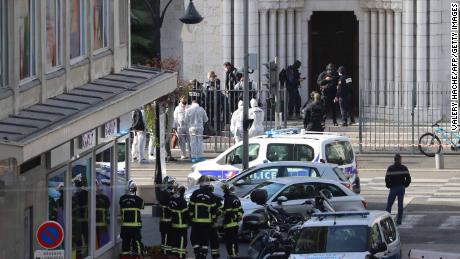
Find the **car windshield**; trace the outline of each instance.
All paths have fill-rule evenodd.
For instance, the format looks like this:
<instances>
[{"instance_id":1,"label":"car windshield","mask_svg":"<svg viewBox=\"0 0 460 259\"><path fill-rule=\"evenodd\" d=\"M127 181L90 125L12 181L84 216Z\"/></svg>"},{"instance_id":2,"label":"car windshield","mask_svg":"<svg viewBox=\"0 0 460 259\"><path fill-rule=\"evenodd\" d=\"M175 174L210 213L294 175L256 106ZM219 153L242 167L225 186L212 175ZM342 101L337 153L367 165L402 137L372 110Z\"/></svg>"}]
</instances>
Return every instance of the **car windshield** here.
<instances>
[{"instance_id":1,"label":"car windshield","mask_svg":"<svg viewBox=\"0 0 460 259\"><path fill-rule=\"evenodd\" d=\"M335 226L313 227L304 228L301 233L296 245L294 252L296 254L318 253L341 252L363 252L367 251L368 230L367 226L362 225L360 226Z\"/></svg>"},{"instance_id":2,"label":"car windshield","mask_svg":"<svg viewBox=\"0 0 460 259\"><path fill-rule=\"evenodd\" d=\"M250 197L251 192L257 189L263 189L267 191L267 199L269 199L286 185L284 184L272 182L265 182L256 186L255 188L250 191L245 195L243 197L247 198L251 198Z\"/></svg>"},{"instance_id":3,"label":"car windshield","mask_svg":"<svg viewBox=\"0 0 460 259\"><path fill-rule=\"evenodd\" d=\"M354 156L353 150L351 144L347 141L335 141L337 142L330 143L326 145L326 158L328 163L338 164L339 165L350 164L353 162Z\"/></svg>"}]
</instances>

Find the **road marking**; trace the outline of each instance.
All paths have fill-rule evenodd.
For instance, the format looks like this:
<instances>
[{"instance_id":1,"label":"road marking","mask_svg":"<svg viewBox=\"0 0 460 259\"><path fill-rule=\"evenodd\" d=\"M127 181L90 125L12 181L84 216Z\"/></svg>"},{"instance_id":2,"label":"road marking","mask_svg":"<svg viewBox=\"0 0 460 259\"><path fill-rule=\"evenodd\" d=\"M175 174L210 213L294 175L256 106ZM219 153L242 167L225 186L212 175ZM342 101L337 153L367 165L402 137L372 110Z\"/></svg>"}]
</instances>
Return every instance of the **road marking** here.
<instances>
[{"instance_id":1,"label":"road marking","mask_svg":"<svg viewBox=\"0 0 460 259\"><path fill-rule=\"evenodd\" d=\"M425 215L407 215L405 216L404 217L402 223L399 227L400 228L406 229L410 229L414 227Z\"/></svg>"},{"instance_id":2,"label":"road marking","mask_svg":"<svg viewBox=\"0 0 460 259\"><path fill-rule=\"evenodd\" d=\"M439 203L445 202L450 203L458 203L460 202L460 198L447 198L435 197L431 197L427 199L428 202Z\"/></svg>"},{"instance_id":3,"label":"road marking","mask_svg":"<svg viewBox=\"0 0 460 259\"><path fill-rule=\"evenodd\" d=\"M460 226L460 216L449 216L439 227L439 229L454 229L459 226Z\"/></svg>"}]
</instances>

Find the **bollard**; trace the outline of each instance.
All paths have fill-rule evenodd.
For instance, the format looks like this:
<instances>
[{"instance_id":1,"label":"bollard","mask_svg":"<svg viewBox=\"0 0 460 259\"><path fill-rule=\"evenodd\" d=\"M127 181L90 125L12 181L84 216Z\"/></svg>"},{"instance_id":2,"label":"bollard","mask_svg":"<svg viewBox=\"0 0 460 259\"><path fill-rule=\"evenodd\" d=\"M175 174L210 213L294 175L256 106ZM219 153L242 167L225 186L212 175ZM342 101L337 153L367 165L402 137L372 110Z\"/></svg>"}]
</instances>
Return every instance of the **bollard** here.
<instances>
[{"instance_id":1,"label":"bollard","mask_svg":"<svg viewBox=\"0 0 460 259\"><path fill-rule=\"evenodd\" d=\"M442 152L440 153L435 154L435 157L436 169L444 169L444 157Z\"/></svg>"}]
</instances>

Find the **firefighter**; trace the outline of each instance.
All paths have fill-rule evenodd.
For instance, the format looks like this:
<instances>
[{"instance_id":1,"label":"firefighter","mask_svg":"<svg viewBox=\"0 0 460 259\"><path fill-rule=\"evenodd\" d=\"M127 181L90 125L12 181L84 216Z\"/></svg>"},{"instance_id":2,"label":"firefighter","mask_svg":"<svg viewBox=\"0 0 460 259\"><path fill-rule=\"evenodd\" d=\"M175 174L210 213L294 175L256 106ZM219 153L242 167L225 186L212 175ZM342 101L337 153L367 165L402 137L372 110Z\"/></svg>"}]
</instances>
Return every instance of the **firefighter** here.
<instances>
[{"instance_id":1,"label":"firefighter","mask_svg":"<svg viewBox=\"0 0 460 259\"><path fill-rule=\"evenodd\" d=\"M143 255L144 250L143 245L141 241L141 230L142 226L141 215L141 211L144 207L144 203L143 199L136 195L137 187L136 183L132 179L128 183L129 193L124 195L120 197L119 203L121 211L122 220L121 227L121 231L120 235L122 239L122 255L130 255L128 254Z\"/></svg>"},{"instance_id":2,"label":"firefighter","mask_svg":"<svg viewBox=\"0 0 460 259\"><path fill-rule=\"evenodd\" d=\"M216 196L214 196L218 199L216 199L217 207L217 211L214 215L213 219L213 223L211 231L210 241L211 255L213 259L216 259L220 257L220 245L218 231L217 217L222 214L223 205L222 203L222 199ZM211 192L215 191L214 190L214 187L210 184Z\"/></svg>"},{"instance_id":3,"label":"firefighter","mask_svg":"<svg viewBox=\"0 0 460 259\"><path fill-rule=\"evenodd\" d=\"M229 256L232 257L238 256L238 228L239 230L238 222L242 219L243 211L240 200L238 198L234 193L234 186L230 187L228 184L223 184L222 189L224 193L223 219L224 239L226 244L226 248Z\"/></svg>"},{"instance_id":4,"label":"firefighter","mask_svg":"<svg viewBox=\"0 0 460 259\"><path fill-rule=\"evenodd\" d=\"M181 259L186 259L187 235L187 230L189 223L189 213L187 203L184 197L185 190L185 186L180 186L170 200L168 208L170 212L171 218L171 246L172 254L177 257Z\"/></svg>"},{"instance_id":5,"label":"firefighter","mask_svg":"<svg viewBox=\"0 0 460 259\"><path fill-rule=\"evenodd\" d=\"M96 180L97 191L96 198L96 248L100 248L103 243L104 234L108 233L109 228L108 228L110 221L110 200L108 196L103 193L103 188L102 184L100 180Z\"/></svg>"},{"instance_id":6,"label":"firefighter","mask_svg":"<svg viewBox=\"0 0 460 259\"><path fill-rule=\"evenodd\" d=\"M210 180L208 176L204 176L202 181L200 183L200 188L192 193L189 204L189 209L191 220L191 234L190 238L194 251L196 259L205 259L207 255L210 242L210 238L212 234L213 223L218 214L218 198L214 195L210 184Z\"/></svg>"},{"instance_id":7,"label":"firefighter","mask_svg":"<svg viewBox=\"0 0 460 259\"><path fill-rule=\"evenodd\" d=\"M171 254L171 249L170 245L171 241L171 217L170 212L168 207L171 199L174 193L174 189L177 187L177 183L175 177L166 176L163 180L163 187L159 194L158 201L160 205L161 209L161 213L160 217L159 228L161 236L161 249L164 254Z\"/></svg>"}]
</instances>

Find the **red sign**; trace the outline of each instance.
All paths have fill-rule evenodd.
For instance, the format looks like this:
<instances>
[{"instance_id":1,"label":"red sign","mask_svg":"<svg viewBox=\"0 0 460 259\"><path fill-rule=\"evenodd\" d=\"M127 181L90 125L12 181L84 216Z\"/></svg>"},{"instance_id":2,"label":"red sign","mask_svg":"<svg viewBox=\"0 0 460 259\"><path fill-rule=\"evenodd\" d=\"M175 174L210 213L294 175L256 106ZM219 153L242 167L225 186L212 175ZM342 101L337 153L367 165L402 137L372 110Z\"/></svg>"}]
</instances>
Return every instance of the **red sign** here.
<instances>
[{"instance_id":1,"label":"red sign","mask_svg":"<svg viewBox=\"0 0 460 259\"><path fill-rule=\"evenodd\" d=\"M58 222L52 221L46 221L39 226L36 235L37 240L40 246L46 249L54 249L58 247L62 244L64 237L64 231L62 227Z\"/></svg>"}]
</instances>

